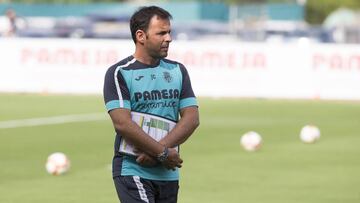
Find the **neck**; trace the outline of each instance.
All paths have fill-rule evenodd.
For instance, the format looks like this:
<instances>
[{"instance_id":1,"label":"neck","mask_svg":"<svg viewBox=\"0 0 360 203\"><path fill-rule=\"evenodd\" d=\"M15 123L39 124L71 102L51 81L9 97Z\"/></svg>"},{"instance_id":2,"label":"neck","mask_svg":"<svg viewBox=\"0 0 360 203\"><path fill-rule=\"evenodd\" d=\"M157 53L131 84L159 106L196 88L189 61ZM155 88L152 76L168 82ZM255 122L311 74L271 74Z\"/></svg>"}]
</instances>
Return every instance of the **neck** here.
<instances>
[{"instance_id":1,"label":"neck","mask_svg":"<svg viewBox=\"0 0 360 203\"><path fill-rule=\"evenodd\" d=\"M151 65L156 65L158 64L160 59L151 57L151 56L145 54L141 54L137 52L136 51L133 55L135 59L139 61L144 64Z\"/></svg>"}]
</instances>

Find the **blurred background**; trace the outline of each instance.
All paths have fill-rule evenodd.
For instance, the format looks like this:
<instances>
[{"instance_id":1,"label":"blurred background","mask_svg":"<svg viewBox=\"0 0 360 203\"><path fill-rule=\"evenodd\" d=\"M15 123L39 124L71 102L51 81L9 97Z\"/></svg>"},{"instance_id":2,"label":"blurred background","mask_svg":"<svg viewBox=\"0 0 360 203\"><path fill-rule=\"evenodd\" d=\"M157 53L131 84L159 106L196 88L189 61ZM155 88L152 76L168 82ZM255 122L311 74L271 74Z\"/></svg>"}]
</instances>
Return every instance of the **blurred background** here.
<instances>
[{"instance_id":1,"label":"blurred background","mask_svg":"<svg viewBox=\"0 0 360 203\"><path fill-rule=\"evenodd\" d=\"M358 45L360 41L360 2L355 0L340 1L332 0L266 0L248 1L243 0L211 1L94 1L89 0L67 1L42 1L3 1L0 5L0 40L1 44L0 53L3 58L1 62L0 91L11 92L89 93L101 94L102 77L107 67L132 53L133 47L128 24L130 16L139 6L155 4L168 10L173 14L172 31L173 42L168 58L183 62L193 77L193 84L199 96L208 96L281 98L360 99L360 59ZM217 84L205 81L220 80ZM58 78L50 78L55 72Z\"/></svg>"},{"instance_id":2,"label":"blurred background","mask_svg":"<svg viewBox=\"0 0 360 203\"><path fill-rule=\"evenodd\" d=\"M231 39L246 42L269 42L273 41L290 42L304 39L320 43L360 43L359 18L360 1L352 0L341 1L331 0L260 0L192 1L167 0L163 1L147 1L143 0L133 1L108 0L104 1L88 0L56 0L52 1L40 0L1 0L0 11L3 15L0 19L0 30L1 36L34 37L83 38L96 38L129 39L128 24L129 17L139 5L148 4L157 4L169 10L174 15L173 30L173 36L175 40L197 40L212 37Z\"/></svg>"}]
</instances>

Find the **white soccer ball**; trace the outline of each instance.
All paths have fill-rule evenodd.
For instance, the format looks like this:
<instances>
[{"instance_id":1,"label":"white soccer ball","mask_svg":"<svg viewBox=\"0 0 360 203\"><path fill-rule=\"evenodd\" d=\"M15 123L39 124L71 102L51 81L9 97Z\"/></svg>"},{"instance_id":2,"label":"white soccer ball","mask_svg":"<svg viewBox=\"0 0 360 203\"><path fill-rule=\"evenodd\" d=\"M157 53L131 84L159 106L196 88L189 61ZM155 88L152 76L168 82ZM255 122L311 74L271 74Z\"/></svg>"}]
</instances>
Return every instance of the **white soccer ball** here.
<instances>
[{"instance_id":1,"label":"white soccer ball","mask_svg":"<svg viewBox=\"0 0 360 203\"><path fill-rule=\"evenodd\" d=\"M70 166L70 161L67 156L64 153L58 152L54 153L53 153L48 156L46 164L46 169L49 174L54 175L60 175L65 173L69 170Z\"/></svg>"},{"instance_id":2,"label":"white soccer ball","mask_svg":"<svg viewBox=\"0 0 360 203\"><path fill-rule=\"evenodd\" d=\"M320 139L320 131L318 127L313 125L305 125L301 130L300 134L300 138L302 142L307 143L313 143Z\"/></svg>"},{"instance_id":3,"label":"white soccer ball","mask_svg":"<svg viewBox=\"0 0 360 203\"><path fill-rule=\"evenodd\" d=\"M242 136L240 140L240 143L243 148L248 151L255 151L259 149L260 149L262 141L262 137L256 132L252 131L249 131Z\"/></svg>"}]
</instances>

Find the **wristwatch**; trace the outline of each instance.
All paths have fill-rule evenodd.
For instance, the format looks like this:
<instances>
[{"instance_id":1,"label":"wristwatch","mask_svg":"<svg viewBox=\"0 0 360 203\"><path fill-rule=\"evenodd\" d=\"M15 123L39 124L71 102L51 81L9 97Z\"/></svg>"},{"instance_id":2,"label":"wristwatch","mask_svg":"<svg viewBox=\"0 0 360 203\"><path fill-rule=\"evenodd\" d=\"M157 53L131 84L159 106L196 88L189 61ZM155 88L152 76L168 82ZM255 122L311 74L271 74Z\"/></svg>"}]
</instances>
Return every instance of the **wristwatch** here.
<instances>
[{"instance_id":1,"label":"wristwatch","mask_svg":"<svg viewBox=\"0 0 360 203\"><path fill-rule=\"evenodd\" d=\"M167 147L165 147L164 151L158 154L157 156L157 160L160 162L164 162L167 158L169 154L169 151Z\"/></svg>"}]
</instances>

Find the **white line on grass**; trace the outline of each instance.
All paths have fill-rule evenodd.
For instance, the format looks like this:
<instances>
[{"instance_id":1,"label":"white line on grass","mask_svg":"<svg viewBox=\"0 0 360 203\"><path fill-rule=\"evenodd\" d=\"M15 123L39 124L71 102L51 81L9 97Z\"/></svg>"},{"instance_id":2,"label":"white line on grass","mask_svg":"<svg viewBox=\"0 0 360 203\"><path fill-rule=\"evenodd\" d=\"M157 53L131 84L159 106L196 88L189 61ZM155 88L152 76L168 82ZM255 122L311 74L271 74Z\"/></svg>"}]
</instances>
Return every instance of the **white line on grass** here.
<instances>
[{"instance_id":1,"label":"white line on grass","mask_svg":"<svg viewBox=\"0 0 360 203\"><path fill-rule=\"evenodd\" d=\"M81 122L96 121L105 120L108 118L106 113L91 113L89 114L76 114L59 116L45 117L34 118L26 119L12 120L4 121L0 121L0 129L12 128L25 127L37 126L46 125L61 124L66 123Z\"/></svg>"}]
</instances>

